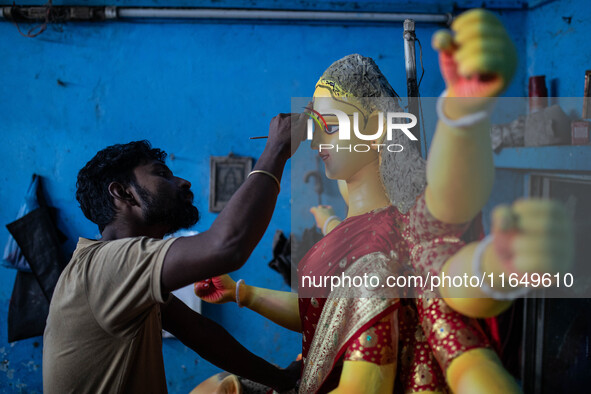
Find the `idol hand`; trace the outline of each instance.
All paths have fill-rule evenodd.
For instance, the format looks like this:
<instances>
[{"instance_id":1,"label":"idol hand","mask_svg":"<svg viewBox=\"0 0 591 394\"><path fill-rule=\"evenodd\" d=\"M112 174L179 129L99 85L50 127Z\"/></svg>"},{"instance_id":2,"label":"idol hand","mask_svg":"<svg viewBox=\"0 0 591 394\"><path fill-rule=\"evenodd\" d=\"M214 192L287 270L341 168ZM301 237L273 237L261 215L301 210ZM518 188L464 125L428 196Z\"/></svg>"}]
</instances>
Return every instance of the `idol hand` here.
<instances>
[{"instance_id":1,"label":"idol hand","mask_svg":"<svg viewBox=\"0 0 591 394\"><path fill-rule=\"evenodd\" d=\"M236 282L228 275L223 275L212 278L194 283L194 293L203 300L209 303L220 304L235 301Z\"/></svg>"},{"instance_id":2,"label":"idol hand","mask_svg":"<svg viewBox=\"0 0 591 394\"><path fill-rule=\"evenodd\" d=\"M290 157L294 154L300 144L306 138L306 121L307 117L303 114L285 114L281 113L273 118L270 123L269 132L269 138L267 144L278 148L281 152L286 153Z\"/></svg>"},{"instance_id":3,"label":"idol hand","mask_svg":"<svg viewBox=\"0 0 591 394\"><path fill-rule=\"evenodd\" d=\"M314 217L317 227L322 230L324 227L327 219L333 216L335 216L335 212L332 206L326 205L319 205L310 208L310 212Z\"/></svg>"},{"instance_id":4,"label":"idol hand","mask_svg":"<svg viewBox=\"0 0 591 394\"><path fill-rule=\"evenodd\" d=\"M553 274L559 272L566 273L573 266L574 248L574 238L573 223L564 206L560 202L544 199L526 199L517 201L510 207L506 205L495 208L492 214L493 247L503 266L512 272L521 273L548 273Z\"/></svg>"},{"instance_id":5,"label":"idol hand","mask_svg":"<svg viewBox=\"0 0 591 394\"><path fill-rule=\"evenodd\" d=\"M451 30L439 30L432 37L432 47L439 52L440 68L446 84L448 97L495 97L505 90L513 77L517 64L517 53L514 45L506 30L498 18L492 13L483 9L474 9L466 12L457 17L451 25ZM456 113L455 109L446 107L446 111L450 117L459 117L478 109L485 105L487 100L475 100L471 109L469 105L462 105L463 111Z\"/></svg>"}]
</instances>

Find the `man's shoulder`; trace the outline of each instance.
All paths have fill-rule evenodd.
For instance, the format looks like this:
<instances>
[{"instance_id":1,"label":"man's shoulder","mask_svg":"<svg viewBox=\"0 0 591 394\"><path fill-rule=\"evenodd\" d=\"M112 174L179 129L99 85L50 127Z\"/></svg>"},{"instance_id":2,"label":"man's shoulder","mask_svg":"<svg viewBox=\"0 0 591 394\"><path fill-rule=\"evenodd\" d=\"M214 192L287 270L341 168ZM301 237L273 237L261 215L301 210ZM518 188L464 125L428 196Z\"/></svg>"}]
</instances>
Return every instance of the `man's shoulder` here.
<instances>
[{"instance_id":1,"label":"man's shoulder","mask_svg":"<svg viewBox=\"0 0 591 394\"><path fill-rule=\"evenodd\" d=\"M75 281L83 280L86 284L100 285L112 282L115 278L119 277L118 281L126 277L134 277L143 273L155 274L160 275L158 271L161 267L166 253L175 238L165 240L152 238L144 236L131 237L105 241L81 238L69 264L64 271L64 275Z\"/></svg>"},{"instance_id":2,"label":"man's shoulder","mask_svg":"<svg viewBox=\"0 0 591 394\"><path fill-rule=\"evenodd\" d=\"M165 244L165 240L151 238L146 236L140 236L136 237L129 237L110 240L93 240L80 237L78 244L74 253L74 257L82 256L94 252L99 252L103 253L123 251L127 249L136 249L137 251L148 250L155 247L157 248L159 244Z\"/></svg>"},{"instance_id":3,"label":"man's shoulder","mask_svg":"<svg viewBox=\"0 0 591 394\"><path fill-rule=\"evenodd\" d=\"M142 239L148 237L132 237L106 241L100 240L94 240L80 237L77 246L66 269L80 271L92 266L95 267L100 264L101 261L112 260L115 256L120 255L124 256L134 249L134 245L142 242ZM141 248L135 248L139 250Z\"/></svg>"},{"instance_id":4,"label":"man's shoulder","mask_svg":"<svg viewBox=\"0 0 591 394\"><path fill-rule=\"evenodd\" d=\"M82 240L79 244L75 256L80 260L89 262L88 267L99 268L103 270L109 267L118 272L133 269L133 267L142 267L146 268L150 265L164 259L164 255L175 238L163 240L140 235L139 237L130 237L113 240L103 241ZM110 264L115 261L117 264Z\"/></svg>"}]
</instances>

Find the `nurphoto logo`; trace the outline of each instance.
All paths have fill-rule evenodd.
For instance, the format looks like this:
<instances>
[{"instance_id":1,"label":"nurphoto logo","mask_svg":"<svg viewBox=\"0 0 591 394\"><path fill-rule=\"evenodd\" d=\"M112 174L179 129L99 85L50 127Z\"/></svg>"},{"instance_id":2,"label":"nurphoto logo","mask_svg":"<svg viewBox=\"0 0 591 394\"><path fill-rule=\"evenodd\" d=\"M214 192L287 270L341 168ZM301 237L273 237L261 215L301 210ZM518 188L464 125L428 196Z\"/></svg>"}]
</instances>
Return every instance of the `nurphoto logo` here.
<instances>
[{"instance_id":1,"label":"nurphoto logo","mask_svg":"<svg viewBox=\"0 0 591 394\"><path fill-rule=\"evenodd\" d=\"M337 131L334 126L329 127L326 122L322 114L312 109L308 114L311 118L307 120L307 140L313 140L314 122L323 130L330 134L338 131L338 137L339 141L351 141L351 124L350 117L347 113L332 108L330 114L323 114L326 115L335 115L338 121ZM411 141L417 141L417 138L408 130L417 124L417 119L414 114L402 112L386 112L386 142L391 141L394 131L400 131L406 135ZM372 146L376 147L378 152L383 148L390 152L400 152L404 149L401 144L389 143L373 143L371 144L338 145L330 144L319 144L319 151L336 149L336 151L343 150L359 152L366 152L370 150ZM362 141L379 141L384 133L384 112L378 112L378 130L373 134L364 134L359 131L359 112L353 112L353 131L355 136ZM406 119L411 121L405 124Z\"/></svg>"}]
</instances>

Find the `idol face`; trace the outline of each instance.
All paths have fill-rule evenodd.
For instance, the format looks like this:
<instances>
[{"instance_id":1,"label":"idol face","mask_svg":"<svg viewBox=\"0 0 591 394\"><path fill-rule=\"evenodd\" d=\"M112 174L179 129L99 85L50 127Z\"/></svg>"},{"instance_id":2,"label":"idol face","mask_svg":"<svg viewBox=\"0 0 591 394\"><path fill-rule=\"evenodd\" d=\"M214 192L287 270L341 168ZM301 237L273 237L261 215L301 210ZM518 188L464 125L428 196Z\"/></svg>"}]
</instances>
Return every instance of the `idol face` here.
<instances>
[{"instance_id":1,"label":"idol face","mask_svg":"<svg viewBox=\"0 0 591 394\"><path fill-rule=\"evenodd\" d=\"M326 176L330 179L338 179L348 181L353 177L363 168L379 159L379 154L372 144L378 141L369 141L360 139L353 131L355 116L357 112L358 128L363 135L375 134L378 127L377 116L369 115L366 110L354 98L336 97L330 88L323 86L318 86L314 92L313 101L313 108L326 122L326 128L321 120L321 127L315 121L313 137L311 145L312 149L318 150L318 154L324 163ZM335 110L348 115L351 127L350 140L340 140L339 123Z\"/></svg>"}]
</instances>

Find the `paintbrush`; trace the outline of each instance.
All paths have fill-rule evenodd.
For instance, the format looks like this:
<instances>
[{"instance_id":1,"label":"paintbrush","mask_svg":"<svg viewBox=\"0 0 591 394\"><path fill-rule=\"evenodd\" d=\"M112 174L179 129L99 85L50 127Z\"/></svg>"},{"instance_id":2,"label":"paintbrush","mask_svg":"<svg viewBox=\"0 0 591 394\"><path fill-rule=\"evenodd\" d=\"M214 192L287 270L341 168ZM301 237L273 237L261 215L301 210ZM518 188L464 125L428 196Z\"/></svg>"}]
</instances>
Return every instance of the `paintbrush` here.
<instances>
[{"instance_id":1,"label":"paintbrush","mask_svg":"<svg viewBox=\"0 0 591 394\"><path fill-rule=\"evenodd\" d=\"M267 136L257 136L253 137L249 137L249 139L253 140L256 139L264 139L269 137ZM307 107L302 107L306 110L313 111L313 109L306 106Z\"/></svg>"}]
</instances>

